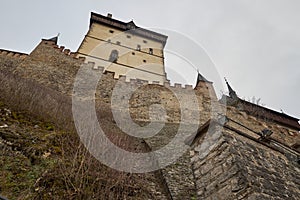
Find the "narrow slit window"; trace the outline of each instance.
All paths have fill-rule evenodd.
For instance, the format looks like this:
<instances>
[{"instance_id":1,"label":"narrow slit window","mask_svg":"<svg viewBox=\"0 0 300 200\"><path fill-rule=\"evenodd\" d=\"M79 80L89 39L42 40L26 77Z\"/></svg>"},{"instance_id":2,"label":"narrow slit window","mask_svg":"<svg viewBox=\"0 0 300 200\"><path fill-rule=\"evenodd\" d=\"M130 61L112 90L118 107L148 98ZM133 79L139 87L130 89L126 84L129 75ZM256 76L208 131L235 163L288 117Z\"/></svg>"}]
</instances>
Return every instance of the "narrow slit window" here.
<instances>
[{"instance_id":1,"label":"narrow slit window","mask_svg":"<svg viewBox=\"0 0 300 200\"><path fill-rule=\"evenodd\" d=\"M109 61L112 62L117 62L118 58L118 56L119 52L116 50L112 50L111 55L110 53Z\"/></svg>"},{"instance_id":2,"label":"narrow slit window","mask_svg":"<svg viewBox=\"0 0 300 200\"><path fill-rule=\"evenodd\" d=\"M139 45L137 45L137 50L140 51L141 50L141 46Z\"/></svg>"}]
</instances>

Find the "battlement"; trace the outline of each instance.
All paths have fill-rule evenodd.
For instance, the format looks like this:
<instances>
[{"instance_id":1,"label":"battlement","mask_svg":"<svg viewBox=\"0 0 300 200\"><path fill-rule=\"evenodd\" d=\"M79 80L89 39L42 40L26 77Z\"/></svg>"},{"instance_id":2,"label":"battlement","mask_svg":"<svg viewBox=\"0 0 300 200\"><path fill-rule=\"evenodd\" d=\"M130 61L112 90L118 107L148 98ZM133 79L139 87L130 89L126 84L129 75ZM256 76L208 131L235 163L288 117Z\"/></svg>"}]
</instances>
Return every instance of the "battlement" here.
<instances>
[{"instance_id":1,"label":"battlement","mask_svg":"<svg viewBox=\"0 0 300 200\"><path fill-rule=\"evenodd\" d=\"M76 52L71 52L71 50L70 49L66 49L64 48L66 47L62 46L55 45L54 48L68 56L75 58L76 58Z\"/></svg>"},{"instance_id":2,"label":"battlement","mask_svg":"<svg viewBox=\"0 0 300 200\"><path fill-rule=\"evenodd\" d=\"M71 52L70 49L65 49L65 46L60 46L55 44L55 42L43 39L41 43L42 44L51 46L54 49L63 54L81 62L83 67L87 67L91 68L95 70L103 71L104 74L106 74L114 79L124 81L124 82L130 82L132 84L142 85L149 84L160 84L159 81L150 81L137 78L136 79L132 79L132 78L128 81L126 75L122 75L116 76L116 73L114 72L109 71L105 70L103 66L98 66L94 63L96 62L87 61L86 63L86 57L76 57L77 53L75 52ZM183 85L179 83L174 83L174 85L171 85L169 81L165 81L163 85L168 88L177 89L182 88L180 89L185 89L192 90L193 86L187 84Z\"/></svg>"},{"instance_id":3,"label":"battlement","mask_svg":"<svg viewBox=\"0 0 300 200\"><path fill-rule=\"evenodd\" d=\"M28 55L28 54L17 52L8 50L0 49L0 55L5 55L3 56L18 58L23 59L27 57Z\"/></svg>"},{"instance_id":4,"label":"battlement","mask_svg":"<svg viewBox=\"0 0 300 200\"><path fill-rule=\"evenodd\" d=\"M98 86L96 98L100 101L110 103L113 91L116 84L127 84L126 87L138 90L132 103L133 109L133 115L136 119L147 120L149 104L160 104L166 107L169 112L169 122L176 122L180 121L181 112L177 109L179 105L176 95L174 97L174 92L179 95L188 100L191 94L189 91L195 91L194 94L198 99L200 108L208 113L211 108L211 103L217 100L212 83L204 78L202 77L198 78L196 87L189 85L184 85L176 83L171 85L169 81L167 81L162 84L157 81L150 81L137 78L132 78L125 75L119 75L114 72L108 70L94 62L86 60L85 57L78 57L64 46L58 46L54 41L43 40L34 51L33 60L29 59L27 63L23 63L23 66L17 70L23 70L27 77L31 79L34 79L43 84L47 83L48 86L57 90L65 94L72 95L73 84L78 70L81 67L90 69L96 73L102 72L102 76ZM284 141L290 145L294 144L291 136L286 135ZM189 112L193 112L197 108L186 108ZM52 77L65 77L63 78L55 78L54 82ZM238 118L239 114L234 114L235 118ZM286 133L283 129L281 132ZM32 69L25 69L30 67ZM208 117L206 115L203 119ZM257 118L255 121L259 121ZM252 122L253 127L254 122Z\"/></svg>"},{"instance_id":5,"label":"battlement","mask_svg":"<svg viewBox=\"0 0 300 200\"><path fill-rule=\"evenodd\" d=\"M107 71L101 66L97 66L95 63L95 62L88 61L87 63L83 63L82 66L83 67L88 67L94 70L96 70L103 71L103 75L104 74L113 78L113 79L121 81L132 84L132 85L135 84L139 86L142 85L154 84L155 85L162 85L157 81L150 81L137 78L136 79L132 79L132 77L129 81L126 76L127 75L121 75L117 76L116 77L115 72ZM171 85L169 81L165 81L163 85L164 87L174 89L182 89L193 90L193 86L188 84L184 85L177 83L176 83L173 85ZM82 61L84 61L84 58L86 57L79 57L78 59Z\"/></svg>"},{"instance_id":6,"label":"battlement","mask_svg":"<svg viewBox=\"0 0 300 200\"><path fill-rule=\"evenodd\" d=\"M76 52L71 52L71 50L70 49L66 49L65 46L61 46L57 45L57 42L52 40L53 39L42 39L40 45L44 45L49 46L56 50L58 52L65 55L65 56L73 58L81 63L81 66L92 68L93 70L97 70L102 71L105 76L108 76L112 78L112 79L119 80L129 83L133 85L134 84L138 86L150 84L158 85L162 85L167 88L174 90L182 89L183 90L192 90L194 89L192 85L186 84L185 85L178 83L174 83L174 85L171 85L169 80L165 81L163 84L158 81L153 81L145 80L137 78L129 78L125 75L119 75L114 72L109 71L107 70L102 66L98 66L95 62L87 61L86 57L80 56L78 57ZM211 82L205 82L211 84L213 83Z\"/></svg>"},{"instance_id":7,"label":"battlement","mask_svg":"<svg viewBox=\"0 0 300 200\"><path fill-rule=\"evenodd\" d=\"M60 52L77 60L84 61L85 59L85 57L82 57L76 58L77 53L76 52L72 52L70 49L66 49L65 46L61 46L57 45L55 41L50 40L46 39L42 39L41 43L39 44L41 44L53 47L55 49L59 52Z\"/></svg>"}]
</instances>

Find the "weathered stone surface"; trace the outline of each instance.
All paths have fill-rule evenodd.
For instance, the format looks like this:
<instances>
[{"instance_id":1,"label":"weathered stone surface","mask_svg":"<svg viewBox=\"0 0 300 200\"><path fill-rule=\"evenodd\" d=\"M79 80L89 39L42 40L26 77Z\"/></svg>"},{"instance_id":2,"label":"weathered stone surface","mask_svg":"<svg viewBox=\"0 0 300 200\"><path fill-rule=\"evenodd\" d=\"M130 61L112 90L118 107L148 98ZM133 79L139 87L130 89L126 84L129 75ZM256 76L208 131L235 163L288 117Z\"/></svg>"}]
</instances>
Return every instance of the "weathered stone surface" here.
<instances>
[{"instance_id":1,"label":"weathered stone surface","mask_svg":"<svg viewBox=\"0 0 300 200\"><path fill-rule=\"evenodd\" d=\"M264 122L228 106L227 116L244 125L244 127L232 122L227 122L230 129L226 127L216 134L217 129L210 129L210 137L206 138L202 136L192 144L192 147L175 162L162 170L157 177L148 181L149 187L153 194L153 198L164 199L170 198L179 199L298 199L300 193L299 186L300 175L299 164L295 161L300 157L297 153L290 149L290 145L300 140L299 133L286 129L294 134L283 134L284 127L273 122ZM36 117L51 121L63 129L73 129L73 125L71 109L72 105L71 98L74 80L79 68L84 67L96 70L92 63L87 63L66 54L59 49L43 42L29 55L15 56L3 51L0 56L0 87L1 98L16 110L25 110ZM218 103L211 84L202 82L194 89L198 102L198 108L187 106L181 110L177 96L172 93L171 89L178 91L180 97L186 101L191 97L188 91L191 89L165 87L158 85L149 85L140 80L132 80L130 83L115 79L113 73L103 73L99 82L95 96L99 120L110 134L122 134L111 114L111 108L124 111L124 106L119 104L111 105L112 96L117 83L122 82L123 87L133 89L139 87L130 98L129 104L130 116L134 122L142 126L146 125L151 121L150 116L155 121L161 121L164 114L151 112L151 105L156 104L164 107L167 115L165 127L156 136L143 140L132 140L130 148L132 151L139 150L149 151L157 150L169 143L176 136L181 120L181 115L193 118L200 111L201 115L197 122L200 126L211 118L216 117L217 109L210 104ZM287 146L282 148L260 140L257 134L266 126L275 132L273 137ZM117 103L125 98L127 94L117 94ZM140 142L146 145L151 149L143 149ZM122 148L122 140L118 137L117 142ZM87 77L79 81L88 82ZM161 183L153 181L158 179ZM188 126L184 129L192 128Z\"/></svg>"}]
</instances>

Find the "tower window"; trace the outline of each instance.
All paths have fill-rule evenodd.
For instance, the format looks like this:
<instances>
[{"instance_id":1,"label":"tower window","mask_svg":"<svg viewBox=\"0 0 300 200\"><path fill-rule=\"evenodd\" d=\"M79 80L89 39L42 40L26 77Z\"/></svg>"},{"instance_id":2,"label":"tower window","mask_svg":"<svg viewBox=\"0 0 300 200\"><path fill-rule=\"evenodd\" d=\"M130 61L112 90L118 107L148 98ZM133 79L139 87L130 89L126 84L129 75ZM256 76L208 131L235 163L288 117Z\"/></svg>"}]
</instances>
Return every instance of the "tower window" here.
<instances>
[{"instance_id":1,"label":"tower window","mask_svg":"<svg viewBox=\"0 0 300 200\"><path fill-rule=\"evenodd\" d=\"M151 54L153 54L153 49L151 48L149 48L149 54L153 55Z\"/></svg>"},{"instance_id":2,"label":"tower window","mask_svg":"<svg viewBox=\"0 0 300 200\"><path fill-rule=\"evenodd\" d=\"M132 52L132 55L135 55L135 52Z\"/></svg>"},{"instance_id":3,"label":"tower window","mask_svg":"<svg viewBox=\"0 0 300 200\"><path fill-rule=\"evenodd\" d=\"M122 44L118 41L115 43L118 45Z\"/></svg>"},{"instance_id":4,"label":"tower window","mask_svg":"<svg viewBox=\"0 0 300 200\"><path fill-rule=\"evenodd\" d=\"M111 55L110 53L109 61L112 62L117 62L118 56L118 51L116 50L112 50Z\"/></svg>"},{"instance_id":5,"label":"tower window","mask_svg":"<svg viewBox=\"0 0 300 200\"><path fill-rule=\"evenodd\" d=\"M137 50L140 51L141 50L141 46L139 45L137 45Z\"/></svg>"},{"instance_id":6,"label":"tower window","mask_svg":"<svg viewBox=\"0 0 300 200\"><path fill-rule=\"evenodd\" d=\"M113 30L109 30L110 33L114 33L114 31Z\"/></svg>"},{"instance_id":7,"label":"tower window","mask_svg":"<svg viewBox=\"0 0 300 200\"><path fill-rule=\"evenodd\" d=\"M144 63L146 63L146 60L143 60Z\"/></svg>"}]
</instances>

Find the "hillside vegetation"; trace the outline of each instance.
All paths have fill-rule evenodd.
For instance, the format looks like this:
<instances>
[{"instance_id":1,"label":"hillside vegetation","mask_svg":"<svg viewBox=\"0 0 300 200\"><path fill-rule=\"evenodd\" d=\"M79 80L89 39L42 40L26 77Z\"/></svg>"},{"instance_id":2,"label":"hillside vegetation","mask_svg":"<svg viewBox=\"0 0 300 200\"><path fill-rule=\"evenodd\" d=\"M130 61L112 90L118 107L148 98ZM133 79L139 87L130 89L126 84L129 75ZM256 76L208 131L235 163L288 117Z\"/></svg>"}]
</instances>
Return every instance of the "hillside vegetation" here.
<instances>
[{"instance_id":1,"label":"hillside vegetation","mask_svg":"<svg viewBox=\"0 0 300 200\"><path fill-rule=\"evenodd\" d=\"M0 166L1 170L0 177L0 195L12 200L17 199L104 199L155 199L145 184L146 179L153 179L153 176L144 176L118 172L103 165L93 158L80 143L76 134L56 129L53 124L38 120L33 118L24 112L14 112L0 101Z\"/></svg>"}]
</instances>

